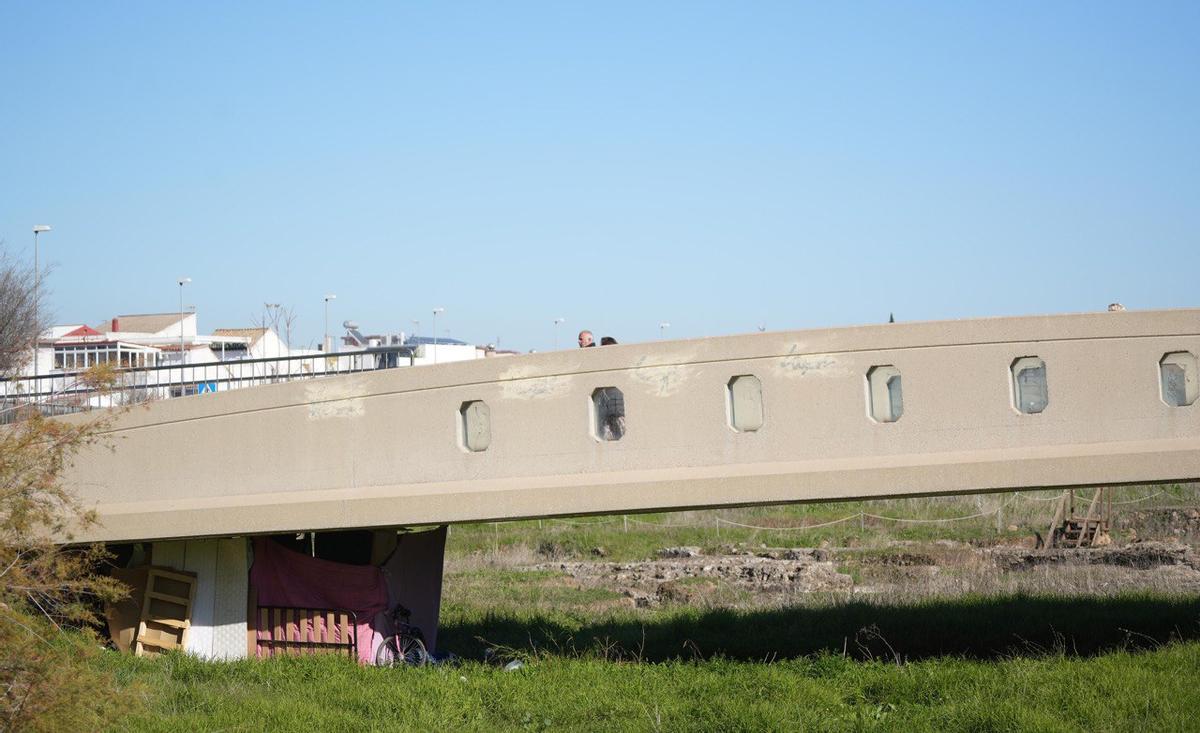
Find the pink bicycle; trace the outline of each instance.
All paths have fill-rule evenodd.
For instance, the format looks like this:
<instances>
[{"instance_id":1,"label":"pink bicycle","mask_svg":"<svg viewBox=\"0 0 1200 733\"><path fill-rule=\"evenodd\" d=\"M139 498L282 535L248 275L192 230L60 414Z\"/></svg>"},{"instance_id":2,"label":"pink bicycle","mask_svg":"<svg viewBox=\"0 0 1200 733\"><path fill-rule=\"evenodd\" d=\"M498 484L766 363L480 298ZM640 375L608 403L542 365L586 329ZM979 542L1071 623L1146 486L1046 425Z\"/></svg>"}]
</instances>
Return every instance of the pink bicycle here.
<instances>
[{"instance_id":1,"label":"pink bicycle","mask_svg":"<svg viewBox=\"0 0 1200 733\"><path fill-rule=\"evenodd\" d=\"M402 605L397 605L393 612L392 625L395 633L385 638L376 653L375 664L379 666L422 666L430 662L430 658L424 642L423 634L418 627L409 623L411 612Z\"/></svg>"}]
</instances>

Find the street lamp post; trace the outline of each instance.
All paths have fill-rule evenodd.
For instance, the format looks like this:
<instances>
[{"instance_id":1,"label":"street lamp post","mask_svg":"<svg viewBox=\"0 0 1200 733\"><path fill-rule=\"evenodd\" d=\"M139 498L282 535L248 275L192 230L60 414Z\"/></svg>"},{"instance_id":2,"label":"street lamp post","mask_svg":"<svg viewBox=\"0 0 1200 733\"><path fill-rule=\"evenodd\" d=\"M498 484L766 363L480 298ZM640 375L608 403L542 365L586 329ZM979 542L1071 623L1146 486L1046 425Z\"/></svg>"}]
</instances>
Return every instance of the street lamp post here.
<instances>
[{"instance_id":1,"label":"street lamp post","mask_svg":"<svg viewBox=\"0 0 1200 733\"><path fill-rule=\"evenodd\" d=\"M184 364L185 360L184 341L184 315L183 292L185 284L192 283L191 277L182 277L178 279L179 291L180 313L179 327L180 329L180 397L184 396Z\"/></svg>"},{"instance_id":2,"label":"street lamp post","mask_svg":"<svg viewBox=\"0 0 1200 733\"><path fill-rule=\"evenodd\" d=\"M554 319L554 349L557 350L559 346L559 325L565 322L566 319L562 317Z\"/></svg>"},{"instance_id":3,"label":"street lamp post","mask_svg":"<svg viewBox=\"0 0 1200 733\"><path fill-rule=\"evenodd\" d=\"M39 297L40 285L39 246L38 238L40 233L51 231L51 227L47 225L35 225L32 230L34 234L35 246L35 268L34 305L34 319L35 333L33 349L34 363L34 386L35 395L38 390L39 356L39 344L41 329L39 318L40 295Z\"/></svg>"},{"instance_id":4,"label":"street lamp post","mask_svg":"<svg viewBox=\"0 0 1200 733\"><path fill-rule=\"evenodd\" d=\"M445 308L433 308L433 364L437 364L438 360L438 313L444 313L446 312Z\"/></svg>"},{"instance_id":5,"label":"street lamp post","mask_svg":"<svg viewBox=\"0 0 1200 733\"><path fill-rule=\"evenodd\" d=\"M337 297L335 294L326 294L324 297L324 339L322 349L327 355L331 349L331 344L329 334L328 318L329 312L329 302Z\"/></svg>"},{"instance_id":6,"label":"street lamp post","mask_svg":"<svg viewBox=\"0 0 1200 733\"><path fill-rule=\"evenodd\" d=\"M665 339L665 330L672 325L668 322L660 322L659 326L660 330L660 340Z\"/></svg>"}]
</instances>

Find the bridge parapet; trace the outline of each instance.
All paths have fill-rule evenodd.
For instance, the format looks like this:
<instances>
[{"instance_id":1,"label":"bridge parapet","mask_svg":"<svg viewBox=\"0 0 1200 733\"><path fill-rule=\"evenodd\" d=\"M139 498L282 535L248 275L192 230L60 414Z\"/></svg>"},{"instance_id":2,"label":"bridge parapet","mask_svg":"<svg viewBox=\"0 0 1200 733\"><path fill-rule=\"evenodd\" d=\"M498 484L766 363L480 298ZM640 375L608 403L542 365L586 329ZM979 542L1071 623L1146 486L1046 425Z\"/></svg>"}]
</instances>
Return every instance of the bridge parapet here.
<instances>
[{"instance_id":1,"label":"bridge parapet","mask_svg":"<svg viewBox=\"0 0 1200 733\"><path fill-rule=\"evenodd\" d=\"M69 480L104 522L88 539L128 540L382 526L1068 486L1200 479L1200 408L1195 404L1196 356L1200 354L1200 310L1179 310L900 324L626 345L391 370L166 401L121 416L111 436L115 450L94 450L81 457Z\"/></svg>"}]
</instances>

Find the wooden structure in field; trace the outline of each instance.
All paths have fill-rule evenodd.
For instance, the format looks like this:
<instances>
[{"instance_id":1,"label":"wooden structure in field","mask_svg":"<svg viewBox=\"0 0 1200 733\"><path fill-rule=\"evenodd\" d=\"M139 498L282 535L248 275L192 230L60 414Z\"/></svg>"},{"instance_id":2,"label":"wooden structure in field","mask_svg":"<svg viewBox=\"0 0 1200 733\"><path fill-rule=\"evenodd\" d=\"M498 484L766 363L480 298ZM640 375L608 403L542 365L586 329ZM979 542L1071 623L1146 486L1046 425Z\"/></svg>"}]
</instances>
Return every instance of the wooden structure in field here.
<instances>
[{"instance_id":1,"label":"wooden structure in field","mask_svg":"<svg viewBox=\"0 0 1200 733\"><path fill-rule=\"evenodd\" d=\"M196 575L159 567L150 567L147 574L141 616L135 638L135 652L136 656L153 655L166 651L181 651L186 650L196 590Z\"/></svg>"}]
</instances>

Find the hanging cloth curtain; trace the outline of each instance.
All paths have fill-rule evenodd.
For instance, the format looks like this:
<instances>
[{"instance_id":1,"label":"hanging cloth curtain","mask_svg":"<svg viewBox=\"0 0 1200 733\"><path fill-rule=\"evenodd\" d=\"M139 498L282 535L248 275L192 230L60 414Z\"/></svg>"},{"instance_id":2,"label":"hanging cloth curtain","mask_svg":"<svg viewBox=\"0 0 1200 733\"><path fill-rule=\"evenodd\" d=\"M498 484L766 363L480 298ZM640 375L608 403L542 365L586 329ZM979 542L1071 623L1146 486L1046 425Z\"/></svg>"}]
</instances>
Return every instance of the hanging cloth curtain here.
<instances>
[{"instance_id":1,"label":"hanging cloth curtain","mask_svg":"<svg viewBox=\"0 0 1200 733\"><path fill-rule=\"evenodd\" d=\"M376 615L388 608L388 589L380 568L373 565L350 565L314 558L293 551L265 538L256 538L254 546L254 561L250 573L250 581L257 594L257 604L264 606L283 606L301 608L337 608L355 612L357 616L355 630L359 660L371 664ZM266 638L265 631L259 629L259 639Z\"/></svg>"}]
</instances>

